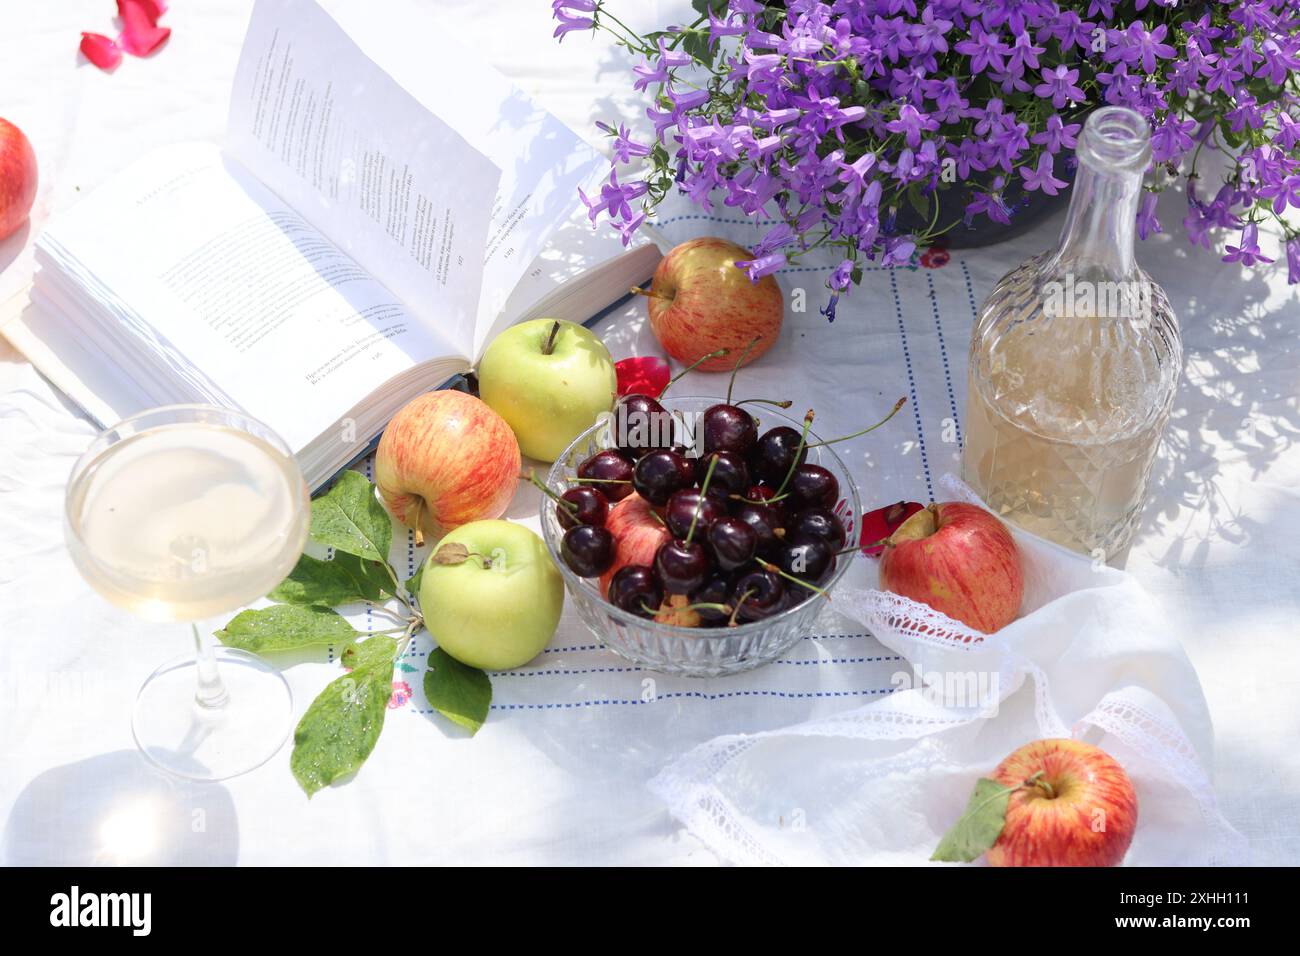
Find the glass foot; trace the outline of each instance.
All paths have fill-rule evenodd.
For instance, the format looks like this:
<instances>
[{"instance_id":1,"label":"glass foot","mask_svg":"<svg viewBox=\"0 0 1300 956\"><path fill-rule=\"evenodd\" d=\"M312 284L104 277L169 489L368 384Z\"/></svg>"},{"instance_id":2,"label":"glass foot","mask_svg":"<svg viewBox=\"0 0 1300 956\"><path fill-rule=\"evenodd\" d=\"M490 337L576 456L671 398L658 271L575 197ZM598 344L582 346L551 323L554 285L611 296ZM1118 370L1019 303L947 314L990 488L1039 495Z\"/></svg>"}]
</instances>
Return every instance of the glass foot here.
<instances>
[{"instance_id":1,"label":"glass foot","mask_svg":"<svg viewBox=\"0 0 1300 956\"><path fill-rule=\"evenodd\" d=\"M203 706L197 701L198 663L194 657L177 658L162 665L141 685L132 716L132 729L137 746L150 761L167 772L189 780L218 781L243 774L263 764L281 748L291 729L292 697L287 683L279 671L251 653L218 647L211 651L227 695L222 706Z\"/></svg>"}]
</instances>

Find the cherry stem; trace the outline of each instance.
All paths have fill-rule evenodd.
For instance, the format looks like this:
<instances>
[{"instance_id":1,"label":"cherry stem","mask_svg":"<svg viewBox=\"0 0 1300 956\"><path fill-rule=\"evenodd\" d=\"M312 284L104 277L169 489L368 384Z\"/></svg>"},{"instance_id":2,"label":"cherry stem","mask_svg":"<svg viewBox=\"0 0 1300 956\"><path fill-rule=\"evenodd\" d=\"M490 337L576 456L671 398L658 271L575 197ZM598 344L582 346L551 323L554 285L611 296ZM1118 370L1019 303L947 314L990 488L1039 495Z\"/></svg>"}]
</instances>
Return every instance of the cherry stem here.
<instances>
[{"instance_id":1,"label":"cherry stem","mask_svg":"<svg viewBox=\"0 0 1300 956\"><path fill-rule=\"evenodd\" d=\"M543 494L552 499L560 506L563 506L576 513L580 508L577 504L566 500L543 482L537 478L534 471L530 470L528 474L519 476L521 480L528 480L540 490Z\"/></svg>"},{"instance_id":2,"label":"cherry stem","mask_svg":"<svg viewBox=\"0 0 1300 956\"><path fill-rule=\"evenodd\" d=\"M772 498L760 499L751 499L736 493L734 493L728 496L730 500L734 500L755 505L768 505L777 503L791 496L788 494L779 497L773 496Z\"/></svg>"},{"instance_id":3,"label":"cherry stem","mask_svg":"<svg viewBox=\"0 0 1300 956\"><path fill-rule=\"evenodd\" d=\"M737 407L750 403L760 403L774 406L779 408L786 409L790 408L793 404L792 400L786 400L780 401L757 398L751 398L738 401L733 404Z\"/></svg>"},{"instance_id":4,"label":"cherry stem","mask_svg":"<svg viewBox=\"0 0 1300 956\"><path fill-rule=\"evenodd\" d=\"M770 562L765 561L761 559L756 559L759 566L768 571L799 585L824 597L828 600L831 600L830 596L826 590L817 586L804 581L784 571Z\"/></svg>"},{"instance_id":5,"label":"cherry stem","mask_svg":"<svg viewBox=\"0 0 1300 956\"><path fill-rule=\"evenodd\" d=\"M732 614L732 608L725 604L706 602L676 606L666 604L655 614L705 610L728 614ZM644 601L641 602L643 608L647 607Z\"/></svg>"},{"instance_id":6,"label":"cherry stem","mask_svg":"<svg viewBox=\"0 0 1300 956\"><path fill-rule=\"evenodd\" d=\"M651 289L647 290L634 286L629 289L630 293L643 296L649 298L656 298L668 301L672 301L672 296Z\"/></svg>"},{"instance_id":7,"label":"cherry stem","mask_svg":"<svg viewBox=\"0 0 1300 956\"><path fill-rule=\"evenodd\" d=\"M661 391L658 397L662 398L664 393L675 383L685 375L706 361L715 358L719 358L728 354L729 350L725 348L722 348L702 356L673 376Z\"/></svg>"},{"instance_id":8,"label":"cherry stem","mask_svg":"<svg viewBox=\"0 0 1300 956\"><path fill-rule=\"evenodd\" d=\"M896 403L888 414L878 422L858 432L832 439L812 443L808 447L818 447L840 442L865 435L889 421L903 406L906 401L906 397L902 397Z\"/></svg>"},{"instance_id":9,"label":"cherry stem","mask_svg":"<svg viewBox=\"0 0 1300 956\"><path fill-rule=\"evenodd\" d=\"M799 444L786 475L773 498L779 500L782 496L800 462L801 457L807 445L808 432L814 417L814 412L810 409L805 415Z\"/></svg>"},{"instance_id":10,"label":"cherry stem","mask_svg":"<svg viewBox=\"0 0 1300 956\"><path fill-rule=\"evenodd\" d=\"M693 511L691 524L685 542L689 546L696 528L701 508L713 473L718 459L715 454L710 459L707 471L699 492L699 501Z\"/></svg>"},{"instance_id":11,"label":"cherry stem","mask_svg":"<svg viewBox=\"0 0 1300 956\"><path fill-rule=\"evenodd\" d=\"M553 353L556 339L561 327L560 320L555 320L551 328L549 334L542 347L542 354L549 355Z\"/></svg>"},{"instance_id":12,"label":"cherry stem","mask_svg":"<svg viewBox=\"0 0 1300 956\"><path fill-rule=\"evenodd\" d=\"M731 612L728 621L728 627L736 627L737 616L743 604L751 595L755 593L755 589L751 588L744 591Z\"/></svg>"},{"instance_id":13,"label":"cherry stem","mask_svg":"<svg viewBox=\"0 0 1300 956\"><path fill-rule=\"evenodd\" d=\"M726 404L730 405L736 376L739 370L752 350L761 339L761 336L756 336L745 348L733 369L729 382L726 398Z\"/></svg>"}]
</instances>

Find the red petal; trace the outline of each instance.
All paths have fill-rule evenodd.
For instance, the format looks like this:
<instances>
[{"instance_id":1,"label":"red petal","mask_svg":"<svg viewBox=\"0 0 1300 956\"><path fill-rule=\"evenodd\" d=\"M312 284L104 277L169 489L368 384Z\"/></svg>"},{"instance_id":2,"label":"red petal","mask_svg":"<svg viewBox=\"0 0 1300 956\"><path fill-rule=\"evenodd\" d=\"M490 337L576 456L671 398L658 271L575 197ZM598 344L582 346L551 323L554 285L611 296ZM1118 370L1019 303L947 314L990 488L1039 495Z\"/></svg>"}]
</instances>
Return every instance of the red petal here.
<instances>
[{"instance_id":1,"label":"red petal","mask_svg":"<svg viewBox=\"0 0 1300 956\"><path fill-rule=\"evenodd\" d=\"M615 364L618 394L622 396L633 394L643 394L656 399L667 386L671 376L671 369L667 360L654 356L626 358Z\"/></svg>"},{"instance_id":2,"label":"red petal","mask_svg":"<svg viewBox=\"0 0 1300 956\"><path fill-rule=\"evenodd\" d=\"M134 56L141 57L148 55L166 40L170 34L170 28L156 26L156 19L161 13L156 0L117 0L118 13L122 23L122 32L120 37L121 47Z\"/></svg>"},{"instance_id":3,"label":"red petal","mask_svg":"<svg viewBox=\"0 0 1300 956\"><path fill-rule=\"evenodd\" d=\"M97 33L83 32L81 36L80 51L89 61L102 70L110 71L119 65L122 58L122 53L116 42L110 38Z\"/></svg>"},{"instance_id":4,"label":"red petal","mask_svg":"<svg viewBox=\"0 0 1300 956\"><path fill-rule=\"evenodd\" d=\"M907 518L926 507L920 503L901 501L863 514L860 546L865 554L877 558L884 550L883 540L888 538Z\"/></svg>"}]
</instances>

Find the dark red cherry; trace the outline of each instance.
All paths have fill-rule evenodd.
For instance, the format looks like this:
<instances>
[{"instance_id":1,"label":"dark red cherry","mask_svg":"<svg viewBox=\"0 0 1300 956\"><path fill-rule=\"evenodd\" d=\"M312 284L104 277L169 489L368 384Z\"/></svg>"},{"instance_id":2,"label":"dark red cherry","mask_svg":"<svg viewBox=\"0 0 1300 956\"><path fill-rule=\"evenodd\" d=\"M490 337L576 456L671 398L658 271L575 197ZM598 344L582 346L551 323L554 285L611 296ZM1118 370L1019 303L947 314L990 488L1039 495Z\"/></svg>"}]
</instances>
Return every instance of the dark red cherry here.
<instances>
[{"instance_id":1,"label":"dark red cherry","mask_svg":"<svg viewBox=\"0 0 1300 956\"><path fill-rule=\"evenodd\" d=\"M673 431L672 417L657 400L643 394L635 394L622 397L615 406L613 419L614 439L620 451L635 460L651 450L670 448Z\"/></svg>"},{"instance_id":2,"label":"dark red cherry","mask_svg":"<svg viewBox=\"0 0 1300 956\"><path fill-rule=\"evenodd\" d=\"M576 506L572 508L563 503L557 504L557 518L561 526L566 529L580 525L603 526L608 516L608 500L603 492L590 485L578 485L567 490L560 496L563 502Z\"/></svg>"},{"instance_id":3,"label":"dark red cherry","mask_svg":"<svg viewBox=\"0 0 1300 956\"><path fill-rule=\"evenodd\" d=\"M668 500L664 514L667 525L674 536L684 539L690 534L693 520L695 524L693 540L702 538L712 524L717 520L727 515L726 504L722 499L711 494L701 494L697 489L689 488L675 492Z\"/></svg>"},{"instance_id":4,"label":"dark red cherry","mask_svg":"<svg viewBox=\"0 0 1300 956\"><path fill-rule=\"evenodd\" d=\"M731 571L741 567L753 559L758 549L758 532L741 518L727 516L714 521L708 530L706 539L713 553L716 565L724 571Z\"/></svg>"},{"instance_id":5,"label":"dark red cherry","mask_svg":"<svg viewBox=\"0 0 1300 956\"><path fill-rule=\"evenodd\" d=\"M648 453L637 462L633 472L633 489L653 505L664 506L674 492L688 488L694 483L694 468L691 460L672 450L656 450Z\"/></svg>"},{"instance_id":6,"label":"dark red cherry","mask_svg":"<svg viewBox=\"0 0 1300 956\"><path fill-rule=\"evenodd\" d=\"M715 574L689 596L690 603L696 605L712 604L727 606L730 583L728 575ZM726 622L729 616L729 611L700 607L696 611L702 622L711 625L717 625Z\"/></svg>"},{"instance_id":7,"label":"dark red cherry","mask_svg":"<svg viewBox=\"0 0 1300 956\"><path fill-rule=\"evenodd\" d=\"M757 439L752 456L753 470L755 475L759 480L779 487L796 460L801 464L806 460L807 449L799 447L802 439L801 432L789 426L777 426L764 433Z\"/></svg>"},{"instance_id":8,"label":"dark red cherry","mask_svg":"<svg viewBox=\"0 0 1300 956\"><path fill-rule=\"evenodd\" d=\"M823 540L830 546L832 551L839 551L845 544L846 534L843 524L835 514L828 508L817 506L804 509L793 516L786 524L787 537L795 542L813 539Z\"/></svg>"},{"instance_id":9,"label":"dark red cherry","mask_svg":"<svg viewBox=\"0 0 1300 956\"><path fill-rule=\"evenodd\" d=\"M778 544L783 535L781 531L783 524L778 511L771 505L743 502L732 509L734 516L751 527L757 536L757 551L767 552Z\"/></svg>"},{"instance_id":10,"label":"dark red cherry","mask_svg":"<svg viewBox=\"0 0 1300 956\"><path fill-rule=\"evenodd\" d=\"M710 491L716 489L726 494L745 494L750 485L749 469L742 455L728 450L708 453L700 459L696 469L699 480L703 481L711 462L717 461L713 465L713 473L709 483Z\"/></svg>"},{"instance_id":11,"label":"dark red cherry","mask_svg":"<svg viewBox=\"0 0 1300 956\"><path fill-rule=\"evenodd\" d=\"M663 603L663 591L650 567L642 565L627 565L615 572L610 581L607 596L610 603L624 611L651 619Z\"/></svg>"},{"instance_id":12,"label":"dark red cherry","mask_svg":"<svg viewBox=\"0 0 1300 956\"><path fill-rule=\"evenodd\" d=\"M783 543L776 553L776 565L787 574L811 583L815 583L824 577L835 557L830 545L825 541L814 537L799 542Z\"/></svg>"},{"instance_id":13,"label":"dark red cherry","mask_svg":"<svg viewBox=\"0 0 1300 956\"><path fill-rule=\"evenodd\" d=\"M689 543L682 540L673 540L662 545L656 554L654 568L656 577L666 593L688 595L702 585L708 577L711 570L711 563L703 545L697 539Z\"/></svg>"},{"instance_id":14,"label":"dark red cherry","mask_svg":"<svg viewBox=\"0 0 1300 956\"><path fill-rule=\"evenodd\" d=\"M593 486L598 488L610 502L616 502L628 496L633 490L631 482L634 470L632 461L615 449L606 449L595 454L580 465L577 470L579 479L593 479L597 481Z\"/></svg>"},{"instance_id":15,"label":"dark red cherry","mask_svg":"<svg viewBox=\"0 0 1300 956\"><path fill-rule=\"evenodd\" d=\"M754 445L757 439L757 426L752 416L742 408L727 404L718 404L708 408L703 415L704 447L704 454L715 451L730 451L744 456Z\"/></svg>"},{"instance_id":16,"label":"dark red cherry","mask_svg":"<svg viewBox=\"0 0 1300 956\"><path fill-rule=\"evenodd\" d=\"M578 576L587 578L600 576L612 566L616 550L614 537L607 528L579 524L566 532L561 543L561 552L567 565Z\"/></svg>"},{"instance_id":17,"label":"dark red cherry","mask_svg":"<svg viewBox=\"0 0 1300 956\"><path fill-rule=\"evenodd\" d=\"M839 482L830 471L820 465L805 463L796 467L788 487L790 498L790 510L796 511L806 507L815 505L833 508L839 499Z\"/></svg>"},{"instance_id":18,"label":"dark red cherry","mask_svg":"<svg viewBox=\"0 0 1300 956\"><path fill-rule=\"evenodd\" d=\"M737 610L737 619L745 621L760 620L782 610L786 591L780 577L775 573L762 570L753 570L737 576L732 582L729 593L730 605Z\"/></svg>"}]
</instances>

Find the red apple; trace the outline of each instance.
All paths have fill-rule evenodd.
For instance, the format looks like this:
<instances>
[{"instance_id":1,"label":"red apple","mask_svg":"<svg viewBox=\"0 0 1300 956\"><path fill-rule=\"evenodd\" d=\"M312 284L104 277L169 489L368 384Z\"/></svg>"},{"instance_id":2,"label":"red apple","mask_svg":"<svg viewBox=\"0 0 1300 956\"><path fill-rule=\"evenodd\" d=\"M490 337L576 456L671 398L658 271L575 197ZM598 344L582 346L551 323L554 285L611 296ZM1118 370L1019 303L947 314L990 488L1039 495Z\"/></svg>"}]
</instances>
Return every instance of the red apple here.
<instances>
[{"instance_id":1,"label":"red apple","mask_svg":"<svg viewBox=\"0 0 1300 956\"><path fill-rule=\"evenodd\" d=\"M717 349L726 348L729 354L704 361L697 367L704 371L732 370L749 343L758 340L746 357L745 365L759 357L778 340L784 313L783 295L775 279L770 275L752 283L744 270L736 267L734 262L753 258L746 249L720 238L698 238L678 245L661 260L655 272L647 297L650 325L660 344L671 357L688 364Z\"/></svg>"},{"instance_id":2,"label":"red apple","mask_svg":"<svg viewBox=\"0 0 1300 956\"><path fill-rule=\"evenodd\" d=\"M15 233L27 219L35 199L38 181L38 169L35 155L29 140L19 128L0 117L0 241Z\"/></svg>"},{"instance_id":3,"label":"red apple","mask_svg":"<svg viewBox=\"0 0 1300 956\"><path fill-rule=\"evenodd\" d=\"M605 526L614 537L616 548L614 563L600 579L602 595L607 594L609 582L617 571L627 565L653 566L655 554L662 545L671 539L671 533L646 500L634 492L613 505L606 520Z\"/></svg>"},{"instance_id":4,"label":"red apple","mask_svg":"<svg viewBox=\"0 0 1300 956\"><path fill-rule=\"evenodd\" d=\"M398 521L417 530L417 544L424 534L438 539L446 532L468 522L499 517L508 506L516 490L521 464L520 450L513 432L503 418L479 399L459 391L443 390L421 395L402 408L390 422L380 440L375 459L375 478L382 498Z\"/></svg>"},{"instance_id":5,"label":"red apple","mask_svg":"<svg viewBox=\"0 0 1300 956\"><path fill-rule=\"evenodd\" d=\"M1029 743L1008 756L993 773L991 778L1006 787L1013 787L1002 832L985 856L991 866L1118 866L1130 846L1136 826L1138 810L1135 789L1123 768L1109 755L1095 746L1071 739L1047 739Z\"/></svg>"},{"instance_id":6,"label":"red apple","mask_svg":"<svg viewBox=\"0 0 1300 956\"><path fill-rule=\"evenodd\" d=\"M1009 530L996 516L974 505L958 502L932 504L909 517L887 540L880 566L880 583L885 589L924 604L975 629L991 634L1016 618L1023 595L1023 576L1017 548Z\"/></svg>"}]
</instances>

